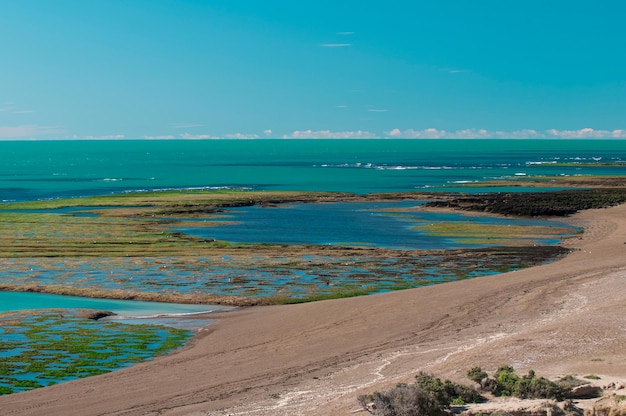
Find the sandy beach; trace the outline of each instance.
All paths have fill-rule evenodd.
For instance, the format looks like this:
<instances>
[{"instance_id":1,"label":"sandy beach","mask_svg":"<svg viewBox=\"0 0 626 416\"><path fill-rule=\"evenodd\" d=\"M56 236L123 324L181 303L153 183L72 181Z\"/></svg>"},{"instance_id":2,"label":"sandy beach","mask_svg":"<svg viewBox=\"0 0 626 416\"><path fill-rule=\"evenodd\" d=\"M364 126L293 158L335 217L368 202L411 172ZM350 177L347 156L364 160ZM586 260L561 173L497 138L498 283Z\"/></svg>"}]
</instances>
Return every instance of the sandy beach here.
<instances>
[{"instance_id":1,"label":"sandy beach","mask_svg":"<svg viewBox=\"0 0 626 416\"><path fill-rule=\"evenodd\" d=\"M532 368L540 375L553 377L570 374L626 377L626 205L606 209L583 211L567 220L585 227L585 234L563 242L573 252L557 262L510 273L379 295L285 306L254 307L215 315L216 323L205 329L185 348L172 354L116 372L27 392L0 397L0 415L14 415L348 415L357 410L356 395L390 387L398 382L409 382L419 370L458 381L468 382L464 376L468 368L479 365L489 372L506 362L522 373Z\"/></svg>"}]
</instances>

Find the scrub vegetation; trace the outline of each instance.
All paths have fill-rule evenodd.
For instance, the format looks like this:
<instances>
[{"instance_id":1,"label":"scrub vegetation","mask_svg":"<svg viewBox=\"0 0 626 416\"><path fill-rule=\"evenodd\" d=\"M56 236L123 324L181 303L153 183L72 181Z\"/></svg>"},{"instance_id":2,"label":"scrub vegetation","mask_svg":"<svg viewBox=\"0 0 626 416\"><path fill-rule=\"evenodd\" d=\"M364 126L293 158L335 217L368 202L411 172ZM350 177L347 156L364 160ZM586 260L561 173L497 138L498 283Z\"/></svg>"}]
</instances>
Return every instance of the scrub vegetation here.
<instances>
[{"instance_id":1,"label":"scrub vegetation","mask_svg":"<svg viewBox=\"0 0 626 416\"><path fill-rule=\"evenodd\" d=\"M478 366L467 371L467 377L478 385L480 392L471 387L461 384L454 383L448 380L443 381L431 375L420 372L416 377L415 382L410 384L400 384L384 392L375 392L371 394L358 396L357 400L364 410L375 416L402 416L406 415L423 416L449 415L455 413L450 409L455 406L488 401L484 395L516 397L522 399L549 399L561 401L568 397L572 392L573 381L579 381L571 377L554 382L542 377L538 377L532 369L527 375L518 376L510 365L501 365L491 377Z\"/></svg>"}]
</instances>

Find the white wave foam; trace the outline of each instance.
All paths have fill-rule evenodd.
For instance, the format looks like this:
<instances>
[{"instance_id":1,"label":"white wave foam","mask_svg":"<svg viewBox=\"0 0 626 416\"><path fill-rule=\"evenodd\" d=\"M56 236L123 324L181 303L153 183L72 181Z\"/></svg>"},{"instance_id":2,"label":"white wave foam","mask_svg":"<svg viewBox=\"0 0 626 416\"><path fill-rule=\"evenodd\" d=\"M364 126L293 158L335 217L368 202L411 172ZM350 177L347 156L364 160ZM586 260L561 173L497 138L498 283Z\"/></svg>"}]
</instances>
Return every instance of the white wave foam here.
<instances>
[{"instance_id":1,"label":"white wave foam","mask_svg":"<svg viewBox=\"0 0 626 416\"><path fill-rule=\"evenodd\" d=\"M161 192L174 191L196 191L229 190L252 190L252 187L244 187L222 186L199 186L197 187L176 187L154 188L144 188L140 189L124 190L120 192L124 194L133 193Z\"/></svg>"},{"instance_id":2,"label":"white wave foam","mask_svg":"<svg viewBox=\"0 0 626 416\"><path fill-rule=\"evenodd\" d=\"M555 160L551 161L530 161L526 162L526 165L542 165L551 164L555 164L558 162Z\"/></svg>"}]
</instances>

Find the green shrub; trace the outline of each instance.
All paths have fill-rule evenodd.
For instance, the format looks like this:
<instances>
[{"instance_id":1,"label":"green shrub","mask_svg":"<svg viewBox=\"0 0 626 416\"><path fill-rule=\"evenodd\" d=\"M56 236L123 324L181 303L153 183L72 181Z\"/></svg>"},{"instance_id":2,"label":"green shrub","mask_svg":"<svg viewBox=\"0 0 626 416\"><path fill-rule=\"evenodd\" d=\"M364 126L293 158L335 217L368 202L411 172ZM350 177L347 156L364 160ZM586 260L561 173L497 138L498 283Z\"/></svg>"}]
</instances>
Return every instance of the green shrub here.
<instances>
[{"instance_id":1,"label":"green shrub","mask_svg":"<svg viewBox=\"0 0 626 416\"><path fill-rule=\"evenodd\" d=\"M483 381L487 379L489 375L485 372L479 367L473 367L472 369L468 370L467 375L468 378L473 381L480 385L482 388L483 384Z\"/></svg>"},{"instance_id":2,"label":"green shrub","mask_svg":"<svg viewBox=\"0 0 626 416\"><path fill-rule=\"evenodd\" d=\"M557 384L561 387L568 390L572 390L575 387L586 384L588 383L584 381L577 378L572 375L566 375L557 380Z\"/></svg>"},{"instance_id":3,"label":"green shrub","mask_svg":"<svg viewBox=\"0 0 626 416\"><path fill-rule=\"evenodd\" d=\"M568 394L576 383L574 383L574 379L563 378L558 384L542 377L537 377L534 371L530 370L528 374L522 377L518 376L510 365L503 365L495 372L493 378L489 378L486 374L480 367L476 367L469 370L467 374L468 378L479 383L483 391L490 392L498 396L511 396L523 399L550 399L563 400Z\"/></svg>"},{"instance_id":4,"label":"green shrub","mask_svg":"<svg viewBox=\"0 0 626 416\"><path fill-rule=\"evenodd\" d=\"M420 372L416 377L416 382L412 384L400 384L386 392L376 392L372 394L359 396L357 400L362 407L375 416L435 416L447 414L451 404L458 405L485 400L480 394L470 387L453 383L448 380L443 381L430 375Z\"/></svg>"},{"instance_id":5,"label":"green shrub","mask_svg":"<svg viewBox=\"0 0 626 416\"><path fill-rule=\"evenodd\" d=\"M529 372L529 375L522 377L519 381L514 393L514 396L524 399L555 399L559 401L563 400L569 390L545 378L535 376L534 372Z\"/></svg>"},{"instance_id":6,"label":"green shrub","mask_svg":"<svg viewBox=\"0 0 626 416\"><path fill-rule=\"evenodd\" d=\"M494 377L497 383L497 388L495 392L497 395L506 396L514 396L517 386L520 381L519 377L511 366L507 365L503 365L498 369L494 375Z\"/></svg>"},{"instance_id":7,"label":"green shrub","mask_svg":"<svg viewBox=\"0 0 626 416\"><path fill-rule=\"evenodd\" d=\"M420 372L416 377L415 384L399 384L388 391L359 396L357 399L360 405L371 414L377 416L440 416L449 414L451 405L458 406L468 403L475 403L485 401L483 397L473 388L446 380L442 380L426 373ZM579 381L572 377L564 377L558 384L542 377L537 377L534 371L530 370L527 375L520 377L510 365L502 365L491 377L479 367L472 368L466 373L469 379L481 385L481 390L491 392L497 395L517 397L523 399L555 399L561 401L569 394L572 385Z\"/></svg>"},{"instance_id":8,"label":"green shrub","mask_svg":"<svg viewBox=\"0 0 626 416\"><path fill-rule=\"evenodd\" d=\"M453 383L449 380L441 381L440 379L426 373L420 372L416 377L416 385L420 387L434 396L437 402L445 406L449 406L454 399L460 399L465 403L472 403L480 401L484 398L475 390L470 387L464 385Z\"/></svg>"},{"instance_id":9,"label":"green shrub","mask_svg":"<svg viewBox=\"0 0 626 416\"><path fill-rule=\"evenodd\" d=\"M359 396L358 400L362 407L374 416L402 416L406 415L423 416L439 416L445 414L445 409L441 404L437 403L433 396L425 391L421 388L415 385L400 384L384 393L376 392L370 395Z\"/></svg>"},{"instance_id":10,"label":"green shrub","mask_svg":"<svg viewBox=\"0 0 626 416\"><path fill-rule=\"evenodd\" d=\"M454 406L461 406L465 405L465 403L463 399L459 397L455 397L451 402L451 405Z\"/></svg>"}]
</instances>

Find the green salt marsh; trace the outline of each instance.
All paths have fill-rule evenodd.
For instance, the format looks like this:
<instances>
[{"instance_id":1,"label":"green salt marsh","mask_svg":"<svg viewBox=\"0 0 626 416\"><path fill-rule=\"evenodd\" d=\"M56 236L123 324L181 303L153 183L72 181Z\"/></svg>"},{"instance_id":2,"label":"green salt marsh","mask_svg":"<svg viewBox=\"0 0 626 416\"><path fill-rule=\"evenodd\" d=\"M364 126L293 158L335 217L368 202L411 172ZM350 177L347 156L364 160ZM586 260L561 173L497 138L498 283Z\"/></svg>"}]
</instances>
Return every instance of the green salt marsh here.
<instances>
[{"instance_id":1,"label":"green salt marsh","mask_svg":"<svg viewBox=\"0 0 626 416\"><path fill-rule=\"evenodd\" d=\"M296 298L304 301L309 296L332 295L338 292L360 290L370 293L431 284L463 278L496 273L546 261L559 249L555 247L531 251L532 247L526 251L518 249L477 249L469 251L441 250L424 253L403 253L384 250L334 248L301 250L273 248L259 249L252 252L248 250L222 250L218 253L201 257L115 258L88 259L76 258L23 258L3 260L3 284L14 288L47 287L56 292L61 288L66 288L65 294L113 293L118 290L141 300L141 292L146 296L142 299L182 301L171 294L188 295L203 303L251 298L255 303L266 303L273 299Z\"/></svg>"},{"instance_id":2,"label":"green salt marsh","mask_svg":"<svg viewBox=\"0 0 626 416\"><path fill-rule=\"evenodd\" d=\"M413 228L422 232L429 236L445 237L457 241L462 241L471 244L485 244L507 246L517 246L529 244L537 244L538 241L559 241L563 236L572 235L573 231L571 227L565 227L538 225L490 224L485 224L469 221L457 221L455 222L449 222L427 223L413 226Z\"/></svg>"},{"instance_id":3,"label":"green salt marsh","mask_svg":"<svg viewBox=\"0 0 626 416\"><path fill-rule=\"evenodd\" d=\"M76 379L105 373L162 355L182 346L194 334L190 331L154 325L133 325L98 321L86 318L87 311L57 309L34 312L12 312L0 314L0 395L30 390Z\"/></svg>"},{"instance_id":4,"label":"green salt marsh","mask_svg":"<svg viewBox=\"0 0 626 416\"><path fill-rule=\"evenodd\" d=\"M484 254L495 246L553 245L561 238L575 233L576 229L545 221L476 217L419 211L422 201L396 195L380 200L345 194L310 194L279 192L171 192L52 201L42 201L39 210L36 203L8 204L0 215L0 259L4 270L0 285L13 290L20 288L81 296L131 296L138 299L213 303L217 302L239 304L288 302L395 290L510 270L547 261L556 254L548 250L534 252L509 250L497 257ZM471 256L462 256L451 250L470 250Z\"/></svg>"}]
</instances>

